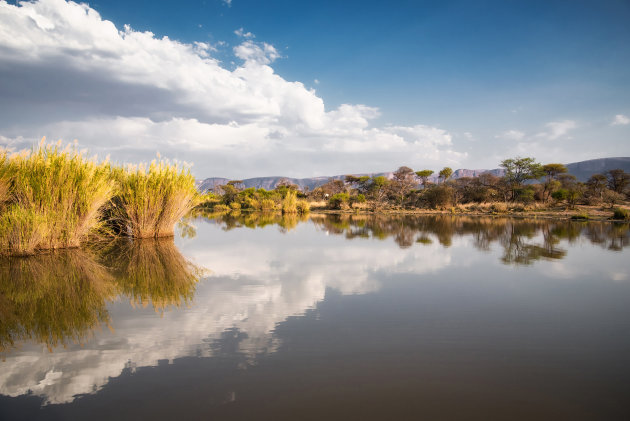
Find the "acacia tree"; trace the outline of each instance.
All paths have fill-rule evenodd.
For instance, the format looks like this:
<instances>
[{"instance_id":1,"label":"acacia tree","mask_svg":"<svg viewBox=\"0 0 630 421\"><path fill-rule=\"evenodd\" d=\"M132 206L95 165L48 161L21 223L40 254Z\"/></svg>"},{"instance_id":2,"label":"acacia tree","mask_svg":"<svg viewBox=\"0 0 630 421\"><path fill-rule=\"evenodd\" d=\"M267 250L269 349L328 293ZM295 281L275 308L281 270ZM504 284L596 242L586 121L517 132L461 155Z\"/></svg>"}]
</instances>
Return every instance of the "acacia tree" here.
<instances>
[{"instance_id":1,"label":"acacia tree","mask_svg":"<svg viewBox=\"0 0 630 421\"><path fill-rule=\"evenodd\" d=\"M586 184L588 188L589 194L590 194L599 198L599 200L603 200L603 194L606 189L607 185L607 179L606 175L602 174L594 174L587 180Z\"/></svg>"},{"instance_id":2,"label":"acacia tree","mask_svg":"<svg viewBox=\"0 0 630 421\"><path fill-rule=\"evenodd\" d=\"M620 194L624 193L624 190L627 185L630 184L630 174L626 173L621 169L615 169L608 171L608 187L612 190Z\"/></svg>"},{"instance_id":3,"label":"acacia tree","mask_svg":"<svg viewBox=\"0 0 630 421\"><path fill-rule=\"evenodd\" d=\"M383 176L376 176L371 178L369 185L368 192L369 196L378 204L382 203L386 196L387 185L389 184L389 180Z\"/></svg>"},{"instance_id":4,"label":"acacia tree","mask_svg":"<svg viewBox=\"0 0 630 421\"><path fill-rule=\"evenodd\" d=\"M452 175L453 174L453 170L449 167L444 167L439 173L439 178L443 180L443 182L446 182Z\"/></svg>"},{"instance_id":5,"label":"acacia tree","mask_svg":"<svg viewBox=\"0 0 630 421\"><path fill-rule=\"evenodd\" d=\"M359 177L352 175L345 175L345 182L351 186L351 187L356 188L359 193L364 195L368 193L371 182L371 178L368 176L359 176Z\"/></svg>"},{"instance_id":6,"label":"acacia tree","mask_svg":"<svg viewBox=\"0 0 630 421\"><path fill-rule=\"evenodd\" d=\"M558 185L557 178L560 174L564 174L568 172L568 170L565 165L558 163L551 163L549 164L543 165L541 169L545 177L545 181L543 185L543 191L542 195L543 201L547 201L554 188Z\"/></svg>"},{"instance_id":7,"label":"acacia tree","mask_svg":"<svg viewBox=\"0 0 630 421\"><path fill-rule=\"evenodd\" d=\"M417 184L414 171L410 167L403 166L393 173L393 178L389 184L389 190L391 195L399 205L402 205L406 196Z\"/></svg>"},{"instance_id":8,"label":"acacia tree","mask_svg":"<svg viewBox=\"0 0 630 421\"><path fill-rule=\"evenodd\" d=\"M505 169L505 174L504 179L510 188L512 201L516 198L517 192L526 180L535 179L539 178L544 175L541 164L537 163L534 158L527 157L525 158L515 157L517 158L503 160L499 165Z\"/></svg>"},{"instance_id":9,"label":"acacia tree","mask_svg":"<svg viewBox=\"0 0 630 421\"><path fill-rule=\"evenodd\" d=\"M426 189L427 187L429 177L435 172L432 170L424 169L426 170L417 171L415 174L422 180L421 183L423 185L423 189Z\"/></svg>"}]
</instances>

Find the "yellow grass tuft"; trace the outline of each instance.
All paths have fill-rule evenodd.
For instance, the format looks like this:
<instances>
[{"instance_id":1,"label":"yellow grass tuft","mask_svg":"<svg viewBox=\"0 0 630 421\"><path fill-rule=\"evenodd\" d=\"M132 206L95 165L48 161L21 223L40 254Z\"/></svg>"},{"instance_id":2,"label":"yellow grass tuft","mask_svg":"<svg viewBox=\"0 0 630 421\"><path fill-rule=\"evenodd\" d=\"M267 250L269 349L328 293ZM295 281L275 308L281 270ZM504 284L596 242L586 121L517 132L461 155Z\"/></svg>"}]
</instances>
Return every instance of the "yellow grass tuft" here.
<instances>
[{"instance_id":1,"label":"yellow grass tuft","mask_svg":"<svg viewBox=\"0 0 630 421\"><path fill-rule=\"evenodd\" d=\"M112 213L111 218L116 224L124 226L127 234L137 238L160 237L173 235L175 224L199 202L200 196L195 187L195 180L188 170L164 160L154 161L148 167L144 165L129 166L125 169L116 169L115 177L118 182L119 189L111 205Z\"/></svg>"},{"instance_id":2,"label":"yellow grass tuft","mask_svg":"<svg viewBox=\"0 0 630 421\"><path fill-rule=\"evenodd\" d=\"M110 178L111 169L108 162L98 163L95 158L88 159L72 145L61 149L60 144L45 144L45 139L36 148L9 155L5 149L0 154L0 198L5 209L0 218L0 252L9 251L14 254L28 254L37 249L51 249L77 246L100 225L99 210L110 198L113 192L113 188Z\"/></svg>"}]
</instances>

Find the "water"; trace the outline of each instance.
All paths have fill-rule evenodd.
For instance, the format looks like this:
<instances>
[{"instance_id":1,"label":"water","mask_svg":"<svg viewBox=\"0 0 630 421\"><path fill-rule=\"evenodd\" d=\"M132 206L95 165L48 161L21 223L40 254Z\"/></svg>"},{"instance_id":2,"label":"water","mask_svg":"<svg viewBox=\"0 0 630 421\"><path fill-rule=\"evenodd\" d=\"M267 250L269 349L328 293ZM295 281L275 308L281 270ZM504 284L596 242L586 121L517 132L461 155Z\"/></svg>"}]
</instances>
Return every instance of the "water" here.
<instances>
[{"instance_id":1,"label":"water","mask_svg":"<svg viewBox=\"0 0 630 421\"><path fill-rule=\"evenodd\" d=\"M627 224L457 217L383 217L314 215L306 218L249 215L245 217L195 218L182 223L179 236L173 241L120 242L95 248L0 262L0 419L171 419L184 416L193 419L607 419L630 419L630 297L629 232Z\"/></svg>"}]
</instances>

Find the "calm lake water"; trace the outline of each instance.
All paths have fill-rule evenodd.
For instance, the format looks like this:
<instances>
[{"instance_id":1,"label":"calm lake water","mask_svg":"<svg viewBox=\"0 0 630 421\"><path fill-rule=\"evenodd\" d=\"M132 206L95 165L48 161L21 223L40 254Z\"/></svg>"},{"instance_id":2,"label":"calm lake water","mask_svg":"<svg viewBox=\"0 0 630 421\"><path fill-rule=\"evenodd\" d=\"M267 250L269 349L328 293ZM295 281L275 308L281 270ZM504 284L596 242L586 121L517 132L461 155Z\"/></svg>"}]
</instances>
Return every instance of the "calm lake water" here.
<instances>
[{"instance_id":1,"label":"calm lake water","mask_svg":"<svg viewBox=\"0 0 630 421\"><path fill-rule=\"evenodd\" d=\"M92 248L0 262L0 419L100 419L325 420L477 419L630 420L630 233L626 224L462 217L391 217L313 215L305 219L250 215L246 217L192 218L181 224L176 240L121 242Z\"/></svg>"}]
</instances>

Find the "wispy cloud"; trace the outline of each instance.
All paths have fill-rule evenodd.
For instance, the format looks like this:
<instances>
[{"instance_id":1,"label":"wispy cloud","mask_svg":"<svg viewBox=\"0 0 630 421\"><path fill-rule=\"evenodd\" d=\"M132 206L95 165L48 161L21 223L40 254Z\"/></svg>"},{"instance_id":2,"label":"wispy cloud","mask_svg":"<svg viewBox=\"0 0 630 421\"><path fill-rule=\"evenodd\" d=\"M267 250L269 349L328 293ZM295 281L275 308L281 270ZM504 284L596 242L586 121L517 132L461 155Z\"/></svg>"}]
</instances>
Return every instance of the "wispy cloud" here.
<instances>
[{"instance_id":1,"label":"wispy cloud","mask_svg":"<svg viewBox=\"0 0 630 421\"><path fill-rule=\"evenodd\" d=\"M232 3L232 0L221 0L227 7L231 7Z\"/></svg>"},{"instance_id":2,"label":"wispy cloud","mask_svg":"<svg viewBox=\"0 0 630 421\"><path fill-rule=\"evenodd\" d=\"M234 31L234 35L235 34L240 37L249 39L254 38L255 38L255 35L254 34L250 32L246 32L243 27L240 28Z\"/></svg>"},{"instance_id":3,"label":"wispy cloud","mask_svg":"<svg viewBox=\"0 0 630 421\"><path fill-rule=\"evenodd\" d=\"M278 52L273 45L265 43L258 43L248 40L233 49L235 56L247 62L254 62L265 65L271 63L282 56Z\"/></svg>"},{"instance_id":4,"label":"wispy cloud","mask_svg":"<svg viewBox=\"0 0 630 421\"><path fill-rule=\"evenodd\" d=\"M522 132L517 130L508 130L494 137L497 138L516 141L522 140L525 136L525 133Z\"/></svg>"},{"instance_id":5,"label":"wispy cloud","mask_svg":"<svg viewBox=\"0 0 630 421\"><path fill-rule=\"evenodd\" d=\"M549 140L555 140L562 137L567 135L569 131L577 128L577 123L572 120L564 120L560 121L550 122L545 125L547 131L543 132L537 134L537 137L545 138Z\"/></svg>"},{"instance_id":6,"label":"wispy cloud","mask_svg":"<svg viewBox=\"0 0 630 421\"><path fill-rule=\"evenodd\" d=\"M619 114L615 116L611 124L612 125L626 125L630 124L630 118L624 115L620 114Z\"/></svg>"}]
</instances>

